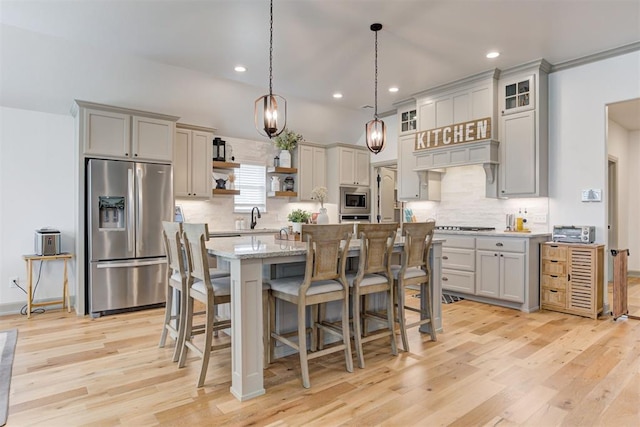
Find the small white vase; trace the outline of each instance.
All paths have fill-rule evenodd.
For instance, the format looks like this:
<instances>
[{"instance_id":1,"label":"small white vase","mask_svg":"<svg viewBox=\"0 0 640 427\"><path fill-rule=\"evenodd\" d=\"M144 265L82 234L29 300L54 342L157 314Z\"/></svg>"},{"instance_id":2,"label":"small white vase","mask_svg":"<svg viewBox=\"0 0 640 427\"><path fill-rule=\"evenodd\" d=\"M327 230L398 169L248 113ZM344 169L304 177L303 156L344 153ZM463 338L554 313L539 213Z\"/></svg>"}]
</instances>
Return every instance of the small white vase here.
<instances>
[{"instance_id":1,"label":"small white vase","mask_svg":"<svg viewBox=\"0 0 640 427\"><path fill-rule=\"evenodd\" d=\"M292 225L294 234L295 233L301 233L302 231L302 223L298 222L293 222Z\"/></svg>"},{"instance_id":2,"label":"small white vase","mask_svg":"<svg viewBox=\"0 0 640 427\"><path fill-rule=\"evenodd\" d=\"M279 157L280 159L280 167L286 168L290 168L291 166L291 153L287 150L281 150Z\"/></svg>"},{"instance_id":3,"label":"small white vase","mask_svg":"<svg viewBox=\"0 0 640 427\"><path fill-rule=\"evenodd\" d=\"M326 208L320 208L320 210L316 220L317 224L327 224L329 223L329 219Z\"/></svg>"}]
</instances>

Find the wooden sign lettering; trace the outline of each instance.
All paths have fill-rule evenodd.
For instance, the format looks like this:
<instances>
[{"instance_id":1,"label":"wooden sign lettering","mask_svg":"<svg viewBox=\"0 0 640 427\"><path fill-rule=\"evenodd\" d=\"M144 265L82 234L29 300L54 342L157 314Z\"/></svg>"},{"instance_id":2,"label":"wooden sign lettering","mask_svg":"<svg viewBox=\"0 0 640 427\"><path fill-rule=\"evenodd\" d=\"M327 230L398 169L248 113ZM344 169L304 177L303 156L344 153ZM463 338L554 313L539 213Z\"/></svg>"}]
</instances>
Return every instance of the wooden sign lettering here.
<instances>
[{"instance_id":1,"label":"wooden sign lettering","mask_svg":"<svg viewBox=\"0 0 640 427\"><path fill-rule=\"evenodd\" d=\"M491 117L480 119L451 125L434 129L427 130L416 134L415 151L450 146L455 144L459 144L473 142L481 140L491 139Z\"/></svg>"}]
</instances>

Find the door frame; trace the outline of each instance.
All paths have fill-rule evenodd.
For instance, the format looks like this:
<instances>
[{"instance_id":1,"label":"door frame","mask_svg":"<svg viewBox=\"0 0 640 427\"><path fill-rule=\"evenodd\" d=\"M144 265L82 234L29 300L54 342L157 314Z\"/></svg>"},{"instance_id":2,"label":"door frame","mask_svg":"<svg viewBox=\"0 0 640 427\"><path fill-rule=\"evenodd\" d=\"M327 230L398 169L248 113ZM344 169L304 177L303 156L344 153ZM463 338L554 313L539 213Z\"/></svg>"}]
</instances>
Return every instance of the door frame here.
<instances>
[{"instance_id":1,"label":"door frame","mask_svg":"<svg viewBox=\"0 0 640 427\"><path fill-rule=\"evenodd\" d=\"M618 223L619 214L618 197L618 159L616 156L608 155L607 170L607 243L608 249L615 249L618 245L618 234L619 230ZM613 257L609 251L607 251L608 274L607 281L609 282L613 280Z\"/></svg>"},{"instance_id":2,"label":"door frame","mask_svg":"<svg viewBox=\"0 0 640 427\"><path fill-rule=\"evenodd\" d=\"M397 159L388 160L372 163L370 163L370 176L372 177L371 184L371 200L376 202L372 205L371 216L371 223L377 223L377 215L379 214L378 201L378 192L377 177L379 172L379 168L384 167L395 167L397 170L397 166L398 162Z\"/></svg>"}]
</instances>

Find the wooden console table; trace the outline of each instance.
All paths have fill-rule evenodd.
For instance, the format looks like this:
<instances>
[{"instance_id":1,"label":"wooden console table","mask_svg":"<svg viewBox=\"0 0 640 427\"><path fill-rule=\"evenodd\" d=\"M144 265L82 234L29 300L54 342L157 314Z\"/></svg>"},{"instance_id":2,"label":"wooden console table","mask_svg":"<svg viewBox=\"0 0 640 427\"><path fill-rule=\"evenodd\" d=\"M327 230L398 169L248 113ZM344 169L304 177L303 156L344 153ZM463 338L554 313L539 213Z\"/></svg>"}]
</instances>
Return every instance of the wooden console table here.
<instances>
[{"instance_id":1,"label":"wooden console table","mask_svg":"<svg viewBox=\"0 0 640 427\"><path fill-rule=\"evenodd\" d=\"M27 299L27 318L31 318L32 307L51 305L58 304L62 304L62 309L64 309L66 304L68 312L70 312L70 301L68 289L67 261L73 258L73 254L69 253L62 253L55 255L37 255L33 254L27 255L23 255L23 259L26 261L27 267L28 284ZM63 260L64 264L63 275L63 295L61 300L50 301L37 303L33 302L33 261L39 261L43 262L52 260Z\"/></svg>"}]
</instances>

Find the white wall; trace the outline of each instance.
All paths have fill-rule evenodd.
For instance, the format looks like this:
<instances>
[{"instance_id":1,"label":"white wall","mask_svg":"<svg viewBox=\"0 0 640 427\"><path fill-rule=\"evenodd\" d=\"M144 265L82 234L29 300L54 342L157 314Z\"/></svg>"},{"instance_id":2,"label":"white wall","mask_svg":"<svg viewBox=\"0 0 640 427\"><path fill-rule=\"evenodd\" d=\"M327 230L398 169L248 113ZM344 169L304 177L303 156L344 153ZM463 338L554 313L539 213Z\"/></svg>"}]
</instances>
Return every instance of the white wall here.
<instances>
[{"instance_id":1,"label":"white wall","mask_svg":"<svg viewBox=\"0 0 640 427\"><path fill-rule=\"evenodd\" d=\"M640 51L631 53L584 65L552 73L549 77L549 170L550 224L596 225L596 242L607 243L607 215L606 202L598 203L585 203L580 201L581 189L603 189L603 200L606 200L607 178L606 117L605 106L610 103L640 97Z\"/></svg>"},{"instance_id":2,"label":"white wall","mask_svg":"<svg viewBox=\"0 0 640 427\"><path fill-rule=\"evenodd\" d=\"M72 116L67 116L0 107L0 254L0 312L15 312L26 303L26 295L19 289L9 288L9 278L19 276L21 285L26 288L27 271L21 255L34 253L34 230L47 226L61 230L62 251L73 252L76 236L74 223L76 214L74 210L73 189L75 185L74 124ZM43 263L41 278L35 295L36 299L58 299L62 294L62 261ZM75 287L75 261L71 261L69 273L69 283L72 294ZM34 272L37 278L39 263L35 263Z\"/></svg>"}]
</instances>

